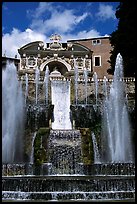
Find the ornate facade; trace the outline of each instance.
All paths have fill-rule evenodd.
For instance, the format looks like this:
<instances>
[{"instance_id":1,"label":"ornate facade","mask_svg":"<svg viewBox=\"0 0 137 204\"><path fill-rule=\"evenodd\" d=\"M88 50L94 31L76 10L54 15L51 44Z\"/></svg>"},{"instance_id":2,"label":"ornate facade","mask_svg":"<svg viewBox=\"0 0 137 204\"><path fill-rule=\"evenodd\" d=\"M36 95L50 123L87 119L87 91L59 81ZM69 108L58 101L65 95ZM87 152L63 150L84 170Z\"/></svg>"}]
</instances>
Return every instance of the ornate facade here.
<instances>
[{"instance_id":1,"label":"ornate facade","mask_svg":"<svg viewBox=\"0 0 137 204\"><path fill-rule=\"evenodd\" d=\"M62 43L60 42L61 38L59 35L56 34L51 36L50 40L53 42L44 44L44 42L40 41L33 42L26 45L20 48L18 51L20 55L20 66L19 70L25 71L34 70L35 70L37 66L40 71L45 71L47 65L51 74L55 69L61 73L61 75L65 76L69 76L74 75L74 69L77 65L79 73L80 74L82 74L84 69L87 69L89 75L92 75L93 70L92 67L92 51L88 48L85 46L78 43L70 43L72 42L66 43Z\"/></svg>"}]
</instances>

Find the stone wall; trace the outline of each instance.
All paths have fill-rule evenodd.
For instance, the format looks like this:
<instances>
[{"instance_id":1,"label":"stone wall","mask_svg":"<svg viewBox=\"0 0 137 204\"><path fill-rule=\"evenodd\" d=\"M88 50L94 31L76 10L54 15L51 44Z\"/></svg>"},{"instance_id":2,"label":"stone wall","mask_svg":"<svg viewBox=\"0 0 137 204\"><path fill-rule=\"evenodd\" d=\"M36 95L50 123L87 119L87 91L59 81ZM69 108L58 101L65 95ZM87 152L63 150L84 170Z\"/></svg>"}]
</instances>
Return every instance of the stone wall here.
<instances>
[{"instance_id":1,"label":"stone wall","mask_svg":"<svg viewBox=\"0 0 137 204\"><path fill-rule=\"evenodd\" d=\"M125 93L130 105L136 106L135 105L135 78L131 78L133 77L129 78L123 78L125 87ZM96 103L96 95L95 86L96 86L93 78L91 77L89 77L87 83L87 103L92 105ZM35 90L35 74L33 73L28 73L29 82L28 89L28 96L27 98L29 102L31 102L35 103L35 99L36 95ZM86 93L85 80L84 82L82 75L78 80L78 92L77 90L78 96L78 104L85 104L86 100L85 99L85 91ZM38 89L38 99L40 103L44 104L45 96L45 90L43 80L44 82L44 75L45 74L41 73L40 78ZM98 79L97 84L98 82L97 94L97 98L98 102L102 101L102 100L104 96L103 83L104 85L103 79ZM70 77L66 79L69 80L71 80L71 104L75 104L75 86L74 77ZM22 82L23 90L25 95L25 74L22 74L19 78ZM109 94L110 87L113 80L114 79L107 79L107 91ZM51 89L50 78L49 83L49 91L48 89L49 94L48 96L49 100L49 104L51 104ZM63 78L60 80L64 80Z\"/></svg>"},{"instance_id":2,"label":"stone wall","mask_svg":"<svg viewBox=\"0 0 137 204\"><path fill-rule=\"evenodd\" d=\"M125 94L128 100L129 107L133 106L134 108L135 106L135 79L133 78L124 78ZM96 94L95 90L95 86L96 86L94 82L91 77L88 82L87 85L87 98L88 104L96 104L96 98L95 94ZM81 82L79 79L78 86L78 98L79 104L84 104L86 100L85 99L85 82L81 80ZM102 79L98 79L97 99L98 106L101 103L104 97L103 82L103 80ZM109 95L110 88L112 81L112 79L109 79L107 82L107 91ZM73 98L72 103L74 103L74 99ZM73 92L75 92L74 90Z\"/></svg>"}]
</instances>

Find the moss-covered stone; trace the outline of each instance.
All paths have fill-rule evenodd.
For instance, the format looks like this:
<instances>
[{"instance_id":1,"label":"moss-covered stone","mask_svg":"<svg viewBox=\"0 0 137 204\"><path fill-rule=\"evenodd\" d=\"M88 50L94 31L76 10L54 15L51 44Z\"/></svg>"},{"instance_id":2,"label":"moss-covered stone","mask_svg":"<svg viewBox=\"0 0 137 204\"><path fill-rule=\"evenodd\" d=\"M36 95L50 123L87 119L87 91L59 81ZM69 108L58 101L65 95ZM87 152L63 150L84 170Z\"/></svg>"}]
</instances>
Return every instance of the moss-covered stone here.
<instances>
[{"instance_id":1,"label":"moss-covered stone","mask_svg":"<svg viewBox=\"0 0 137 204\"><path fill-rule=\"evenodd\" d=\"M48 139L50 131L50 129L48 128L43 128L45 127L41 128L40 128L37 133L34 143L34 164L37 165L42 165L40 164L44 163L48 161Z\"/></svg>"},{"instance_id":2,"label":"moss-covered stone","mask_svg":"<svg viewBox=\"0 0 137 204\"><path fill-rule=\"evenodd\" d=\"M25 134L24 141L24 158L25 162L29 162L30 160L30 155L32 144L32 133L30 129L28 127L26 130L25 128L24 136Z\"/></svg>"},{"instance_id":3,"label":"moss-covered stone","mask_svg":"<svg viewBox=\"0 0 137 204\"><path fill-rule=\"evenodd\" d=\"M37 135L42 136L46 135L47 136L49 134L50 130L49 128L42 127L38 130Z\"/></svg>"},{"instance_id":4,"label":"moss-covered stone","mask_svg":"<svg viewBox=\"0 0 137 204\"><path fill-rule=\"evenodd\" d=\"M93 147L91 139L91 132L90 128L79 128L79 129L81 133L81 140L82 154L82 158L84 165L89 165L93 163L94 161L94 154Z\"/></svg>"},{"instance_id":5,"label":"moss-covered stone","mask_svg":"<svg viewBox=\"0 0 137 204\"><path fill-rule=\"evenodd\" d=\"M70 99L72 105L75 101L75 90L74 81L74 77L72 77L70 88L71 88L70 95Z\"/></svg>"}]
</instances>

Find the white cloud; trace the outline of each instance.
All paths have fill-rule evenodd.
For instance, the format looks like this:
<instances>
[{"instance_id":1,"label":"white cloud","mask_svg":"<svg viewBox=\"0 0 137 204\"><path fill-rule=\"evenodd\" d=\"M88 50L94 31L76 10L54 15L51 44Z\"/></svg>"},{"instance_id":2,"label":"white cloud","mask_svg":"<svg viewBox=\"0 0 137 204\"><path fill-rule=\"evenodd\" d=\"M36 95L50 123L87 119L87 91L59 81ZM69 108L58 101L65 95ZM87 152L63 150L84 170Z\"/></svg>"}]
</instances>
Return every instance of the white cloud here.
<instances>
[{"instance_id":1,"label":"white cloud","mask_svg":"<svg viewBox=\"0 0 137 204\"><path fill-rule=\"evenodd\" d=\"M75 17L75 23L77 24L84 20L89 14L87 12L83 14L83 15Z\"/></svg>"},{"instance_id":2,"label":"white cloud","mask_svg":"<svg viewBox=\"0 0 137 204\"><path fill-rule=\"evenodd\" d=\"M75 29L76 26L87 18L89 15L87 12L83 13L80 15L76 15L74 9L72 9L66 10L68 9L63 10L58 6L54 7L54 4L50 3L43 2L39 4L39 5L34 12L36 15L33 14L32 17L32 22L30 26L33 29L37 31L39 31L39 30L43 33L52 32L53 30L57 30L55 31L61 33L69 32ZM44 19L46 18L46 14L48 11L50 15L48 19ZM43 15L44 13L45 15L45 16Z\"/></svg>"},{"instance_id":3,"label":"white cloud","mask_svg":"<svg viewBox=\"0 0 137 204\"><path fill-rule=\"evenodd\" d=\"M42 15L43 14L49 11L50 12L52 12L53 8L52 2L40 2L38 6L35 10L27 10L27 14L29 18L30 17L36 19L41 17Z\"/></svg>"},{"instance_id":4,"label":"white cloud","mask_svg":"<svg viewBox=\"0 0 137 204\"><path fill-rule=\"evenodd\" d=\"M72 10L65 10L65 11L61 13L57 12L53 14L52 15L50 19L44 22L44 26L50 30L55 30L60 33L60 32L63 33L72 31L74 29L75 25L79 24L80 22L86 18L87 14L83 14L82 16L78 16L74 15Z\"/></svg>"},{"instance_id":5,"label":"white cloud","mask_svg":"<svg viewBox=\"0 0 137 204\"><path fill-rule=\"evenodd\" d=\"M106 20L112 18L112 19L116 19L115 14L115 10L112 9L114 8L110 5L100 4L99 6L99 10L97 14L96 13L97 18L98 16L100 20Z\"/></svg>"},{"instance_id":6,"label":"white cloud","mask_svg":"<svg viewBox=\"0 0 137 204\"><path fill-rule=\"evenodd\" d=\"M46 36L44 36L44 35L37 32L30 30L32 29L27 29L23 32L22 32L17 29L13 28L12 32L11 33L7 33L2 36L2 55L4 55L4 53L5 53L7 57L15 57L16 53L19 58L18 49L26 44L31 42L40 40L45 42L46 40Z\"/></svg>"},{"instance_id":7,"label":"white cloud","mask_svg":"<svg viewBox=\"0 0 137 204\"><path fill-rule=\"evenodd\" d=\"M35 18L37 18L41 16L41 15L47 11L52 11L52 3L46 2L40 2L38 7L36 9L35 14Z\"/></svg>"},{"instance_id":8,"label":"white cloud","mask_svg":"<svg viewBox=\"0 0 137 204\"><path fill-rule=\"evenodd\" d=\"M76 34L68 34L66 35L62 34L62 42L66 42L67 40L71 40L75 39L73 40L80 39L86 39L90 38L99 37L100 35L101 34L97 31L93 29L89 31L84 30L79 32Z\"/></svg>"}]
</instances>

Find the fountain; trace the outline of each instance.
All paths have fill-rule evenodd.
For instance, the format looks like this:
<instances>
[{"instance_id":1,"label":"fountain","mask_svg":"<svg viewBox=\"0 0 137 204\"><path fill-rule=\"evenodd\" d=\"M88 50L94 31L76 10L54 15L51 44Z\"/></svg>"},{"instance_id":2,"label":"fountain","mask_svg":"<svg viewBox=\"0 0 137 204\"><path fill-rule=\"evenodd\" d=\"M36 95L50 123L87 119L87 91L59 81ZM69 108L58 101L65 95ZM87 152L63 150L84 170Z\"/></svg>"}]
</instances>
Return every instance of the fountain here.
<instances>
[{"instance_id":1,"label":"fountain","mask_svg":"<svg viewBox=\"0 0 137 204\"><path fill-rule=\"evenodd\" d=\"M24 107L24 98L22 92L22 88L17 78L17 74L15 65L11 63L12 64L8 63L6 68L2 73L2 161L5 163L10 163L22 161L23 157L23 133Z\"/></svg>"},{"instance_id":2,"label":"fountain","mask_svg":"<svg viewBox=\"0 0 137 204\"><path fill-rule=\"evenodd\" d=\"M38 92L39 88L38 90L39 86L39 74L40 76L39 70L40 69L36 68L35 72L35 76L36 90L36 106L38 102Z\"/></svg>"},{"instance_id":3,"label":"fountain","mask_svg":"<svg viewBox=\"0 0 137 204\"><path fill-rule=\"evenodd\" d=\"M99 150L97 142L96 137L94 133L94 132L91 133L92 137L93 144L94 154L94 162L95 164L100 163L101 163L100 158Z\"/></svg>"},{"instance_id":4,"label":"fountain","mask_svg":"<svg viewBox=\"0 0 137 204\"><path fill-rule=\"evenodd\" d=\"M42 100L40 100L40 93L38 90L38 85L41 86L40 72L37 67L34 76L34 81L35 107L38 107L37 114L33 114L34 127L31 127L31 135L30 154L29 161L15 160L11 158L3 159L2 172L2 193L3 201L37 201L41 202L52 201L65 201L63 202L88 201L90 202L95 201L135 201L135 166L130 144L131 139L127 110L124 95L124 86L121 76L122 70L122 62L121 57L119 54L116 61L116 69L113 81L110 88L110 94L108 94L108 86L106 77L104 77L104 84L103 86L105 99L102 105L103 109L102 117L103 121L103 129L99 139L93 129L96 121L92 117L98 118L93 114L97 114L95 107L99 106L98 99L98 83L97 76L94 72L93 80L88 80L87 72L84 72L84 81L83 85L85 106L78 104L78 69L75 65L74 88L74 105L80 107L85 111L82 116L86 121L81 127L77 121L79 115L78 108L74 111L71 107L71 79L63 76L57 70L49 74L49 70L47 66L46 69L43 84L45 93L45 97L42 105ZM17 128L17 126L24 117L21 111L26 105L26 109L33 106L28 96L27 105L23 104L22 91L17 78L17 74L14 66L14 78L11 77L11 69L13 65L8 65L3 73L3 102L3 141L3 146L8 144L9 148L11 143L4 142L14 136L9 137L9 135L4 133L4 130ZM95 89L95 104L87 105L87 97L89 101L89 93L87 87L90 82L91 90ZM47 123L43 122L44 116L41 120L43 123L36 124L40 119L40 109L46 105L45 116ZM26 77L24 82L25 92L24 96L28 95L29 77L25 75ZM7 116L7 111L12 116L14 111L16 113L14 120ZM113 120L110 111L110 106L114 108L113 113ZM124 141L124 137L130 142L127 146ZM120 123L121 130L116 131L114 127L118 128ZM13 88L7 94L7 87ZM117 135L111 137L114 129ZM120 148L116 142L122 144L123 148ZM130 156L125 155L127 151L131 152ZM51 87L51 96L49 93L49 84ZM105 143L97 144L101 141L105 141ZM115 147L118 147L123 151L121 152ZM8 97L12 100L6 100L5 97ZM114 102L113 107L109 104ZM17 90L21 89L17 95ZM11 101L11 105L6 103ZM117 71L120 67L120 73ZM10 107L13 112L10 113ZM15 137L15 129L13 134ZM111 136L107 133L111 132ZM15 153L19 155L19 151ZM14 95L19 98L14 98ZM14 145L14 150L17 148ZM106 133L104 129L108 130ZM89 118L86 118L87 114Z\"/></svg>"},{"instance_id":5,"label":"fountain","mask_svg":"<svg viewBox=\"0 0 137 204\"><path fill-rule=\"evenodd\" d=\"M103 159L104 163L108 161L113 163L114 162L133 162L133 154L132 150L133 150L131 138L130 122L129 121L127 107L125 101L126 103L125 89L123 79L122 81L123 75L123 71L122 58L120 54L118 54L116 60L115 70L114 74L114 78L110 88L110 93L108 97L106 91L108 90L105 90L105 98L103 108L103 131L102 140L103 146L102 148L106 150L105 156ZM106 84L105 84L104 88L107 89L107 88Z\"/></svg>"},{"instance_id":6,"label":"fountain","mask_svg":"<svg viewBox=\"0 0 137 204\"><path fill-rule=\"evenodd\" d=\"M26 87L25 94L25 105L27 102L28 90L28 74L26 72L25 77L26 85L25 89Z\"/></svg>"},{"instance_id":7,"label":"fountain","mask_svg":"<svg viewBox=\"0 0 137 204\"><path fill-rule=\"evenodd\" d=\"M87 69L85 67L84 71L83 75L84 74L85 88L85 105L87 105L87 86L88 76Z\"/></svg>"},{"instance_id":8,"label":"fountain","mask_svg":"<svg viewBox=\"0 0 137 204\"><path fill-rule=\"evenodd\" d=\"M30 156L30 164L34 164L34 143L36 135L37 132L34 132L32 139L31 153Z\"/></svg>"},{"instance_id":9,"label":"fountain","mask_svg":"<svg viewBox=\"0 0 137 204\"><path fill-rule=\"evenodd\" d=\"M96 103L95 104L95 110L97 110L98 100L98 81L97 74L95 71L93 75L94 83L94 91Z\"/></svg>"},{"instance_id":10,"label":"fountain","mask_svg":"<svg viewBox=\"0 0 137 204\"><path fill-rule=\"evenodd\" d=\"M66 175L70 176L75 175L75 176L83 173L82 170L82 164L81 153L82 155L81 148L81 136L80 131L76 130L52 130L51 132L50 130L49 141L49 153L50 151L49 161L52 165L51 171L48 173L51 175Z\"/></svg>"},{"instance_id":11,"label":"fountain","mask_svg":"<svg viewBox=\"0 0 137 204\"><path fill-rule=\"evenodd\" d=\"M76 62L73 64L75 65L74 68L74 77L75 91L75 104L78 105L78 76L79 78L78 67L76 66Z\"/></svg>"},{"instance_id":12,"label":"fountain","mask_svg":"<svg viewBox=\"0 0 137 204\"><path fill-rule=\"evenodd\" d=\"M49 87L48 89L49 85L49 69L47 65L45 72L45 76L44 80L45 84L45 104L48 105L48 93Z\"/></svg>"}]
</instances>

